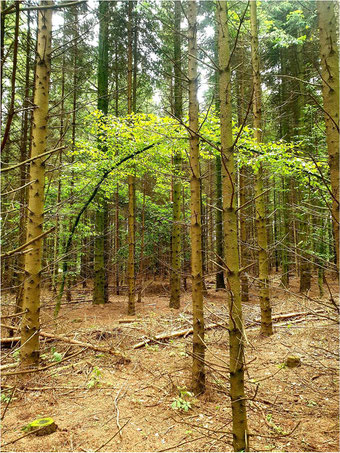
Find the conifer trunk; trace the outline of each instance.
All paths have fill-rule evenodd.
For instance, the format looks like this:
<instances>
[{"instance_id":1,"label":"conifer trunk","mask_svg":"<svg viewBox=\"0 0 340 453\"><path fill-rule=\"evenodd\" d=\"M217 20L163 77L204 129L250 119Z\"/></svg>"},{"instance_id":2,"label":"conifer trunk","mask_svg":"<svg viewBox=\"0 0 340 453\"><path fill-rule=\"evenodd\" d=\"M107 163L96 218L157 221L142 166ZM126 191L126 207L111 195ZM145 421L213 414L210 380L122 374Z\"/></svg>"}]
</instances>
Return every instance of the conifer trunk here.
<instances>
[{"instance_id":1,"label":"conifer trunk","mask_svg":"<svg viewBox=\"0 0 340 453\"><path fill-rule=\"evenodd\" d=\"M128 178L128 243L129 247L128 254L128 267L127 271L128 287L128 315L135 315L135 179L134 175L129 175ZM133 49L133 32L132 28L133 14L133 2L129 0L128 11L128 81L127 91L128 99L128 114L132 113L133 100L132 97L132 79L133 69L132 65Z\"/></svg>"},{"instance_id":2,"label":"conifer trunk","mask_svg":"<svg viewBox=\"0 0 340 453\"><path fill-rule=\"evenodd\" d=\"M257 241L259 249L258 255L259 275L260 296L261 318L261 334L267 336L272 335L273 332L271 314L271 308L269 296L269 267L268 244L266 224L266 211L265 200L263 196L264 188L264 181L265 173L261 164L256 174L255 189L255 197L257 236ZM255 140L260 144L262 139L261 124L261 83L260 76L259 53L257 23L257 7L256 0L251 0L251 50L254 94L253 101L253 118L255 133Z\"/></svg>"},{"instance_id":3,"label":"conifer trunk","mask_svg":"<svg viewBox=\"0 0 340 453\"><path fill-rule=\"evenodd\" d=\"M223 265L223 232L222 213L223 209L222 194L222 170L221 155L217 154L215 158L216 201L216 249L216 261L218 265L216 272L216 290L225 289ZM216 101L215 103L216 111L219 112L220 105L219 98L219 73L216 69L215 74L215 93ZM218 25L215 25L215 60L218 61ZM216 24L218 24L218 18L217 16ZM215 14L219 14L217 10Z\"/></svg>"},{"instance_id":4,"label":"conifer trunk","mask_svg":"<svg viewBox=\"0 0 340 453\"><path fill-rule=\"evenodd\" d=\"M225 257L229 312L230 371L230 392L232 408L233 440L234 451L248 451L246 404L244 389L244 331L241 301L241 290L239 270L239 259L237 233L236 192L236 175L233 152L231 86L229 39L227 16L227 1L217 1L217 8L219 29L218 38L218 49L220 74L219 81L220 116L223 188L223 222Z\"/></svg>"},{"instance_id":5,"label":"conifer trunk","mask_svg":"<svg viewBox=\"0 0 340 453\"><path fill-rule=\"evenodd\" d=\"M30 15L30 12L28 10L27 21L26 59L25 64L25 89L23 106L25 110L23 116L21 141L20 146L20 158L23 163L28 157L28 149L29 113L28 109L30 101L30 62L31 54L30 50L31 44ZM26 205L28 189L21 189L20 197L21 209L20 207L19 246L23 245L26 241L27 209ZM15 311L18 312L22 311L23 299L24 271L25 261L24 254L18 255L18 263L17 263L19 272L18 279L18 286L16 298L16 304ZM23 187L26 183L28 178L26 165L22 165L20 168L20 186Z\"/></svg>"},{"instance_id":6,"label":"conifer trunk","mask_svg":"<svg viewBox=\"0 0 340 453\"><path fill-rule=\"evenodd\" d=\"M182 165L181 153L175 150L173 161L173 216L171 246L171 265L170 288L170 301L169 306L176 309L180 308L181 275L181 199L182 185L179 176ZM181 13L181 1L175 1L174 47L174 114L180 121L182 117L182 113L181 64L181 37L180 33Z\"/></svg>"},{"instance_id":7,"label":"conifer trunk","mask_svg":"<svg viewBox=\"0 0 340 453\"><path fill-rule=\"evenodd\" d=\"M39 317L40 305L41 274L43 246L43 241L41 237L29 246L30 251L25 254L25 277L23 297L23 309L27 312L23 315L21 329L21 344L20 355L22 367L26 367L38 365L39 359L39 337L40 321ZM38 156L46 151L49 93L52 25L52 9L44 9L38 11L38 27L36 57L36 66L33 119L31 157ZM44 196L45 169L44 158L39 158L30 163L30 183L28 196L27 242L42 234L43 230ZM43 0L40 4L44 6L53 4L52 2Z\"/></svg>"},{"instance_id":8,"label":"conifer trunk","mask_svg":"<svg viewBox=\"0 0 340 453\"><path fill-rule=\"evenodd\" d=\"M187 13L189 26L188 31L188 69L189 91L189 121L190 135L189 139L190 145L190 189L191 193L190 204L191 222L190 220L191 256L192 302L193 306L193 356L192 379L192 389L195 394L199 394L205 392L205 381L204 358L205 353L204 338L203 290L202 285L203 270L202 267L202 229L201 220L200 171L199 156L198 117L199 109L197 95L197 12L197 4L196 0L189 0Z\"/></svg>"},{"instance_id":9,"label":"conifer trunk","mask_svg":"<svg viewBox=\"0 0 340 453\"><path fill-rule=\"evenodd\" d=\"M107 257L105 236L107 223L108 212L107 201L104 197L104 193L100 193L98 199L99 208L96 211L95 225L96 233L94 248L94 276L93 299L93 304L105 304L108 300L107 273L106 274L107 264ZM99 33L98 66L98 109L106 116L108 112L108 24L109 2L101 1L99 4ZM104 152L106 148L105 143L100 145Z\"/></svg>"},{"instance_id":10,"label":"conifer trunk","mask_svg":"<svg viewBox=\"0 0 340 453\"><path fill-rule=\"evenodd\" d=\"M337 42L338 42L336 30L337 21L337 17L334 9L336 5L335 1L319 1L317 3L317 7L319 23L321 60L321 73L323 85L323 97L325 114L326 132L326 137L328 152L332 197L332 211L333 231L335 243L337 263L338 271L339 269L339 56Z\"/></svg>"}]
</instances>

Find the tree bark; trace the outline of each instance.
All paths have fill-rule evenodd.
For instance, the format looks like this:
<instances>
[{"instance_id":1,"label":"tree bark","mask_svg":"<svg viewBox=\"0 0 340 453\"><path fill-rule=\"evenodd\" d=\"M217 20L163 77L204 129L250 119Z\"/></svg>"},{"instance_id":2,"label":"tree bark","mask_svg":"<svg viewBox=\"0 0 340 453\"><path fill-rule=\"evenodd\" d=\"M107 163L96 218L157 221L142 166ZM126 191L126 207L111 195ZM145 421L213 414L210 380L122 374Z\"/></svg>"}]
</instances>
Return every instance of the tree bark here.
<instances>
[{"instance_id":1,"label":"tree bark","mask_svg":"<svg viewBox=\"0 0 340 453\"><path fill-rule=\"evenodd\" d=\"M43 243L42 238L33 242L30 246L30 251L25 254L25 277L23 299L23 311L27 311L22 318L21 333L21 345L20 353L21 363L23 367L38 365L39 359L39 337L40 321L39 317L40 303L41 269L42 261ZM38 29L36 57L37 58L36 67L33 120L31 156L35 158L46 151L49 93L52 25L52 9L45 9L38 12ZM43 230L44 194L45 167L44 160L39 158L31 162L30 169L30 184L28 192L28 206L27 237L28 241L40 236ZM40 5L52 5L51 1L42 0Z\"/></svg>"},{"instance_id":2,"label":"tree bark","mask_svg":"<svg viewBox=\"0 0 340 453\"><path fill-rule=\"evenodd\" d=\"M171 264L170 287L170 299L169 308L180 309L181 278L181 199L182 185L179 176L181 171L182 163L181 155L179 151L175 150L173 161L173 218L171 244ZM181 70L181 30L180 26L181 22L181 1L175 1L174 48L174 114L180 121L182 117L182 94L181 79L182 75Z\"/></svg>"},{"instance_id":3,"label":"tree bark","mask_svg":"<svg viewBox=\"0 0 340 453\"><path fill-rule=\"evenodd\" d=\"M106 304L108 300L107 269L107 262L106 241L105 239L108 213L107 201L104 194L101 192L98 198L98 208L96 211L96 217L95 221L96 229L96 234L94 248L94 276L93 299L93 304ZM101 1L99 4L99 31L98 87L98 108L105 116L108 112L108 28L109 2ZM100 144L104 153L106 149L105 142Z\"/></svg>"},{"instance_id":4,"label":"tree bark","mask_svg":"<svg viewBox=\"0 0 340 453\"><path fill-rule=\"evenodd\" d=\"M332 212L333 230L336 252L337 266L339 271L339 56L337 42L338 42L336 29L337 17L334 10L336 1L319 1L317 3L317 7L319 23L321 60L321 73L322 79L326 129L326 137L328 152L332 197Z\"/></svg>"},{"instance_id":5,"label":"tree bark","mask_svg":"<svg viewBox=\"0 0 340 453\"><path fill-rule=\"evenodd\" d=\"M132 174L128 176L128 244L129 248L128 253L128 267L127 271L128 283L128 315L135 315L135 178ZM133 2L129 0L128 9L128 81L127 93L128 95L128 116L132 113L133 104L132 89L132 77L133 69L132 65L133 49L133 32L132 28L133 16Z\"/></svg>"},{"instance_id":6,"label":"tree bark","mask_svg":"<svg viewBox=\"0 0 340 453\"><path fill-rule=\"evenodd\" d=\"M247 428L246 402L244 388L244 369L245 365L244 354L244 327L241 300L241 289L239 269L239 260L237 230L237 219L236 206L237 202L236 191L236 175L233 152L232 121L231 83L230 64L229 35L227 17L227 1L217 1L217 14L219 27L218 40L219 70L220 70L219 83L220 119L223 190L223 222L226 277L228 294L229 316L230 368L230 393L232 408L233 440L234 451L248 451L249 447L248 443Z\"/></svg>"},{"instance_id":7,"label":"tree bark","mask_svg":"<svg viewBox=\"0 0 340 453\"><path fill-rule=\"evenodd\" d=\"M188 69L189 91L189 121L190 135L189 139L190 145L190 188L191 194L190 203L191 223L190 221L191 254L192 303L193 307L193 355L192 378L192 389L195 394L199 394L205 392L205 379L204 358L205 354L204 335L204 323L203 302L202 279L203 275L202 262L202 236L201 213L200 181L199 146L199 138L197 134L199 126L198 121L198 117L199 109L197 95L197 6L196 0L189 0L187 13L189 26L188 31Z\"/></svg>"},{"instance_id":8,"label":"tree bark","mask_svg":"<svg viewBox=\"0 0 340 453\"><path fill-rule=\"evenodd\" d=\"M22 133L20 147L20 158L22 163L29 157L27 152L28 148L29 114L28 106L29 108L30 84L30 64L31 54L30 50L31 42L30 17L30 12L28 12L27 21L26 57L25 68L25 89L23 106L24 110L22 126ZM20 206L19 246L23 245L26 241L27 209L26 205L28 189L21 189L20 198L21 208ZM18 256L18 286L16 300L16 312L21 311L23 303L22 296L23 296L24 274L24 265L25 267L24 254ZM27 172L27 168L25 165L21 165L20 170L20 187L24 186L27 182L28 177Z\"/></svg>"},{"instance_id":9,"label":"tree bark","mask_svg":"<svg viewBox=\"0 0 340 453\"><path fill-rule=\"evenodd\" d=\"M259 275L260 296L261 316L261 334L267 336L272 335L273 331L272 327L271 308L269 296L269 267L268 244L266 224L266 209L264 197L260 195L264 192L264 181L265 173L261 164L256 175L255 188L255 197L257 236L257 241L259 249L258 255ZM256 0L251 0L251 50L254 94L253 101L253 121L255 132L255 140L260 144L262 139L261 124L261 84L260 75L259 52L257 22L257 7Z\"/></svg>"}]
</instances>

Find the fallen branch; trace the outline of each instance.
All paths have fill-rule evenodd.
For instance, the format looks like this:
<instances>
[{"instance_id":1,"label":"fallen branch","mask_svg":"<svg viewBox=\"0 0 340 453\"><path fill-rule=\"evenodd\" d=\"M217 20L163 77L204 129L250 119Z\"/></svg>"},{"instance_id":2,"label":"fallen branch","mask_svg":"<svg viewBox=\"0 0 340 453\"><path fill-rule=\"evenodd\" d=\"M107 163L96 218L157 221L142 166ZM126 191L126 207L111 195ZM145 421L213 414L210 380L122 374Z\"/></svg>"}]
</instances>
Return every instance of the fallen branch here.
<instances>
[{"instance_id":1,"label":"fallen branch","mask_svg":"<svg viewBox=\"0 0 340 453\"><path fill-rule=\"evenodd\" d=\"M276 315L272 316L272 320L280 320L287 319L295 317L310 315L312 315L316 313L321 313L325 311L321 309L317 309L319 310L316 310L308 312L296 312L281 314ZM256 319L255 318L254 323L260 323L261 321L261 319Z\"/></svg>"},{"instance_id":2,"label":"fallen branch","mask_svg":"<svg viewBox=\"0 0 340 453\"><path fill-rule=\"evenodd\" d=\"M2 371L6 369L15 368L20 364L17 362L15 363L11 363L3 365L0 366L0 371Z\"/></svg>"},{"instance_id":3,"label":"fallen branch","mask_svg":"<svg viewBox=\"0 0 340 453\"><path fill-rule=\"evenodd\" d=\"M139 349L147 344L163 340L166 340L179 337L182 337L193 333L193 327L188 329L178 330L178 331L156 335L155 337L146 339L140 342L133 345L131 349ZM304 315L312 315L315 313L320 313L325 310L316 310L313 312L297 312L275 315L271 318L276 321L276 320L287 319ZM227 324L216 323L212 323L205 326L205 330L211 329L217 327L222 327L227 328ZM247 328L256 325L262 321L260 319L255 319L252 323L245 327Z\"/></svg>"},{"instance_id":4,"label":"fallen branch","mask_svg":"<svg viewBox=\"0 0 340 453\"><path fill-rule=\"evenodd\" d=\"M132 346L132 349L138 349L146 345L147 344L161 340L166 340L179 337L185 336L190 334L193 333L193 328L188 328L190 329L186 329L175 331L175 332L159 334L152 338L149 338L138 343ZM226 327L221 324L217 323L213 323L206 326L205 325L205 330L220 326L224 327Z\"/></svg>"},{"instance_id":5,"label":"fallen branch","mask_svg":"<svg viewBox=\"0 0 340 453\"><path fill-rule=\"evenodd\" d=\"M122 353L113 349L102 347L72 339L66 337L62 335L53 334L41 331L39 335L44 338L48 338L54 340L83 347L97 351L107 353L113 355L122 356ZM20 337L14 337L10 338L2 338L0 343L7 343L20 341ZM12 328L16 327L8 326L2 324L3 327Z\"/></svg>"},{"instance_id":6,"label":"fallen branch","mask_svg":"<svg viewBox=\"0 0 340 453\"><path fill-rule=\"evenodd\" d=\"M12 337L8 338L1 338L1 344L7 344L12 342L16 342L20 341L20 337Z\"/></svg>"},{"instance_id":7,"label":"fallen branch","mask_svg":"<svg viewBox=\"0 0 340 453\"><path fill-rule=\"evenodd\" d=\"M52 334L45 332L40 332L40 336L44 337L45 338L50 338L59 341L84 347L97 351L107 353L114 355L122 356L122 353L113 349L111 349L99 346L96 346L89 343L85 343L80 341L68 338L61 335Z\"/></svg>"},{"instance_id":8,"label":"fallen branch","mask_svg":"<svg viewBox=\"0 0 340 453\"><path fill-rule=\"evenodd\" d=\"M1 317L0 315L1 319L5 319L10 318L17 317L21 315L26 313L26 310L13 314L9 315L1 315Z\"/></svg>"}]
</instances>

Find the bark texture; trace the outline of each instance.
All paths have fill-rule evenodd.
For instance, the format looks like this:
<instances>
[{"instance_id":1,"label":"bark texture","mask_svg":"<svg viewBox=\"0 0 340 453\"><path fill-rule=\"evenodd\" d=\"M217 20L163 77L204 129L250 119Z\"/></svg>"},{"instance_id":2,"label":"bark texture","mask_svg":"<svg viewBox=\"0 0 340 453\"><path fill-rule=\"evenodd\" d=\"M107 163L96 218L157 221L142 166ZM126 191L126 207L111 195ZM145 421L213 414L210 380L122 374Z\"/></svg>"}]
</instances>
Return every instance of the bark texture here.
<instances>
[{"instance_id":1,"label":"bark texture","mask_svg":"<svg viewBox=\"0 0 340 453\"><path fill-rule=\"evenodd\" d=\"M190 0L188 3L188 20L189 24L188 33L188 65L189 97L190 159L190 188L191 194L190 203L191 223L190 221L191 245L191 267L192 289L193 319L193 356L192 379L192 389L195 394L199 394L205 392L205 378L204 359L205 353L204 334L203 297L202 276L203 278L202 257L202 236L201 213L200 180L199 147L199 138L197 134L199 125L198 120L199 109L197 95L197 12L197 4L195 0Z\"/></svg>"},{"instance_id":2,"label":"bark texture","mask_svg":"<svg viewBox=\"0 0 340 453\"><path fill-rule=\"evenodd\" d=\"M228 294L229 316L230 367L230 392L232 408L233 440L234 451L248 451L248 446L246 404L244 389L244 328L241 301L241 289L239 271L239 258L237 234L237 216L236 209L237 199L235 187L236 177L233 152L232 119L231 85L230 66L229 33L227 19L227 1L217 1L217 8L219 29L218 48L220 74L219 81L220 117L222 161L223 195L223 221L226 273L226 279Z\"/></svg>"},{"instance_id":3,"label":"bark texture","mask_svg":"<svg viewBox=\"0 0 340 453\"><path fill-rule=\"evenodd\" d=\"M135 315L135 298L136 300L135 291L135 177L129 174L128 179L128 248L129 246L128 255L128 266L127 270L128 290L128 315ZM132 93L132 83L133 67L132 63L133 55L133 32L132 28L133 14L133 2L129 0L128 11L128 81L127 93L128 95L128 114L132 113L133 102Z\"/></svg>"},{"instance_id":4,"label":"bark texture","mask_svg":"<svg viewBox=\"0 0 340 453\"><path fill-rule=\"evenodd\" d=\"M180 308L181 276L181 201L182 185L179 177L182 165L181 153L175 151L173 162L173 173L174 177L173 190L173 221L172 228L171 249L172 253L171 258L170 302L169 306L176 309ZM174 114L178 119L182 119L182 107L181 68L181 37L180 33L181 13L181 2L176 0L175 5L174 54Z\"/></svg>"},{"instance_id":5,"label":"bark texture","mask_svg":"<svg viewBox=\"0 0 340 453\"><path fill-rule=\"evenodd\" d=\"M98 198L98 208L96 211L96 217L95 221L96 233L94 249L94 276L93 299L93 304L103 304L108 301L107 280L107 256L105 235L106 235L107 220L108 214L107 201L102 192ZM108 112L108 24L109 2L101 1L99 4L99 38L98 61L98 109L106 116ZM106 152L105 139L99 143L101 150Z\"/></svg>"},{"instance_id":6,"label":"bark texture","mask_svg":"<svg viewBox=\"0 0 340 453\"><path fill-rule=\"evenodd\" d=\"M25 277L23 299L23 310L27 312L23 315L21 329L21 344L20 355L22 367L26 367L38 365L39 359L39 337L40 321L39 317L40 307L40 293L43 243L42 238L34 241L29 247L30 251L25 254ZM49 92L51 51L52 10L45 9L38 12L38 23L34 101L32 136L31 157L38 156L46 151ZM43 158L33 160L30 166L30 185L28 191L27 242L41 235L43 231L45 166ZM41 5L52 5L51 1L41 1Z\"/></svg>"},{"instance_id":7,"label":"bark texture","mask_svg":"<svg viewBox=\"0 0 340 453\"><path fill-rule=\"evenodd\" d=\"M256 175L255 188L256 225L257 229L258 257L260 294L261 320L261 334L268 336L273 334L271 314L271 308L269 296L269 267L268 244L266 224L266 211L265 200L263 196L264 188L264 180L265 174L261 164ZM253 121L255 132L255 138L258 143L262 142L261 107L261 86L259 56L257 16L257 7L256 0L250 1L251 13L251 52L253 79L254 96L253 99Z\"/></svg>"},{"instance_id":8,"label":"bark texture","mask_svg":"<svg viewBox=\"0 0 340 453\"><path fill-rule=\"evenodd\" d=\"M319 1L317 3L317 7L319 23L321 60L321 73L323 85L323 97L325 114L326 130L326 137L328 150L332 198L332 211L333 229L337 258L337 266L339 271L339 56L337 42L337 31L336 33L337 18L335 11L336 1Z\"/></svg>"}]
</instances>

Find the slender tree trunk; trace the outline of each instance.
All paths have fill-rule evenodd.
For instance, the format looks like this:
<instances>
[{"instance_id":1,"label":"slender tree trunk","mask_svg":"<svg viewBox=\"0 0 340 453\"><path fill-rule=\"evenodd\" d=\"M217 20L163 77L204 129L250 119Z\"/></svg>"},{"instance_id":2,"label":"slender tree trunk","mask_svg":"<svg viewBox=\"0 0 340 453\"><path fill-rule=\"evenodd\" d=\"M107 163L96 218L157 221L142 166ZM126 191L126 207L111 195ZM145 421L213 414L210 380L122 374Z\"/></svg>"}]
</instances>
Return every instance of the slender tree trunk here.
<instances>
[{"instance_id":1,"label":"slender tree trunk","mask_svg":"<svg viewBox=\"0 0 340 453\"><path fill-rule=\"evenodd\" d=\"M273 332L271 314L271 308L269 296L269 267L268 244L266 224L266 211L265 200L263 196L264 188L264 181L265 173L261 164L256 175L255 190L256 223L257 229L257 239L259 250L258 254L259 274L260 295L261 317L261 335L271 336ZM256 0L251 0L251 47L254 93L253 104L253 108L255 135L255 140L260 144L262 140L261 125L261 87L257 23L257 9Z\"/></svg>"},{"instance_id":2,"label":"slender tree trunk","mask_svg":"<svg viewBox=\"0 0 340 453\"><path fill-rule=\"evenodd\" d=\"M23 315L21 329L21 346L20 353L21 363L23 367L38 365L39 359L39 337L40 321L39 317L40 305L41 270L43 246L42 238L36 240L29 246L30 250L25 256L25 278L23 298L23 309L27 312ZM31 157L38 156L46 151L49 92L51 47L52 19L52 9L43 9L38 12L37 62L35 80L34 104ZM30 183L28 194L28 211L27 240L29 241L41 235L43 228L45 167L44 159L38 158L30 164ZM51 1L41 1L41 5L52 5Z\"/></svg>"},{"instance_id":3,"label":"slender tree trunk","mask_svg":"<svg viewBox=\"0 0 340 453\"><path fill-rule=\"evenodd\" d=\"M323 97L325 114L326 132L326 137L329 161L332 198L332 211L333 231L335 242L337 265L339 270L339 56L337 43L338 43L336 28L338 16L335 13L336 1L324 1L318 0L317 7L319 23L321 60L321 73L323 85Z\"/></svg>"},{"instance_id":4,"label":"slender tree trunk","mask_svg":"<svg viewBox=\"0 0 340 453\"><path fill-rule=\"evenodd\" d=\"M127 276L128 280L128 315L135 315L135 179L134 175L128 175L128 243L129 247ZM133 16L133 2L129 0L128 11L128 85L127 89L128 99L128 114L132 113L133 104L132 91L132 79L133 67L132 63L133 51L133 32L132 28Z\"/></svg>"},{"instance_id":5,"label":"slender tree trunk","mask_svg":"<svg viewBox=\"0 0 340 453\"><path fill-rule=\"evenodd\" d=\"M28 158L27 151L28 144L29 118L30 84L30 64L31 54L30 50L31 42L30 19L30 12L28 10L27 21L26 59L25 66L25 89L23 106L24 110L22 126L22 133L20 147L20 158L22 162ZM20 205L19 246L23 245L26 241L27 209L26 203L27 199L28 189L26 188L21 189L20 198ZM22 301L24 280L24 267L25 265L24 254L18 255L18 262L17 264L19 273L18 276L18 286L16 300L16 312L22 311L23 299ZM20 168L20 186L23 187L26 183L28 178L26 165L22 165Z\"/></svg>"},{"instance_id":6,"label":"slender tree trunk","mask_svg":"<svg viewBox=\"0 0 340 453\"><path fill-rule=\"evenodd\" d=\"M133 17L134 21L133 28L133 69L132 92L132 110L135 114L137 111L137 76L138 54L138 19L137 12L135 9ZM135 3L137 4L137 0Z\"/></svg>"},{"instance_id":7,"label":"slender tree trunk","mask_svg":"<svg viewBox=\"0 0 340 453\"><path fill-rule=\"evenodd\" d=\"M118 252L119 254L120 240L120 235L119 206L119 186L118 181L116 186L115 203L115 232L114 249L115 269L115 292L118 296L120 292L120 281L119 283L120 275L120 270ZM116 41L115 46L115 114L117 118L119 115L119 82L118 51L118 45Z\"/></svg>"},{"instance_id":8,"label":"slender tree trunk","mask_svg":"<svg viewBox=\"0 0 340 453\"><path fill-rule=\"evenodd\" d=\"M59 169L57 175L58 180L57 199L57 211L55 219L55 230L54 235L53 254L52 277L52 288L55 293L57 291L58 279L58 275L59 263L57 262L59 245L59 239L60 235L59 226L59 204L61 200L62 178L62 172L61 168L62 164L62 151L59 157ZM65 56L66 58L65 51L62 56L61 88L60 116L59 146L63 146L64 140L64 114L65 116L64 108L65 86ZM65 22L66 16L64 11L63 40L63 45L67 44L66 43L65 34L67 26Z\"/></svg>"},{"instance_id":9,"label":"slender tree trunk","mask_svg":"<svg viewBox=\"0 0 340 453\"><path fill-rule=\"evenodd\" d=\"M217 154L215 158L216 195L216 260L217 264L216 277L216 290L225 289L223 263L223 231L222 214L223 210L222 191L222 170L221 155ZM219 72L215 70L215 83L216 109L218 113L220 108L219 95ZM218 60L218 25L216 25L215 28L215 60ZM216 24L218 24L219 19L217 17ZM217 10L216 14L218 14Z\"/></svg>"},{"instance_id":10,"label":"slender tree trunk","mask_svg":"<svg viewBox=\"0 0 340 453\"><path fill-rule=\"evenodd\" d=\"M244 121L243 114L245 99L245 87L243 74L244 72L244 50L242 45L240 66L237 70L236 75L236 87L238 103L238 126L241 127ZM247 240L246 221L246 210L241 208L238 212L240 247L240 263L241 267L245 267L248 263L247 256L247 248L246 244ZM238 170L239 176L239 207L243 206L246 202L246 180L245 175L247 171L246 167ZM249 294L248 279L246 274L244 271L241 275L241 301L249 301Z\"/></svg>"},{"instance_id":11,"label":"slender tree trunk","mask_svg":"<svg viewBox=\"0 0 340 453\"><path fill-rule=\"evenodd\" d=\"M207 271L210 275L213 269L213 265L211 259L214 249L214 231L213 212L214 194L213 167L214 161L209 159L208 164L208 194L209 206L207 207L208 213L208 250Z\"/></svg>"},{"instance_id":12,"label":"slender tree trunk","mask_svg":"<svg viewBox=\"0 0 340 453\"><path fill-rule=\"evenodd\" d=\"M72 151L75 152L76 130L77 108L78 86L77 72L78 70L77 64L78 60L78 36L79 32L78 15L77 7L75 7L73 19L74 21L74 29L73 68L73 88L72 111L72 132L71 137ZM70 266L71 274L68 280L67 291L67 300L71 302L72 296L71 290L77 278L76 271L77 273L77 254L74 250L70 255ZM70 190L70 209L73 213L73 204L75 175L72 167L71 173ZM71 230L73 221L71 215L69 229ZM74 157L72 153L71 158L71 164L73 167ZM105 265L105 259L104 261L104 267Z\"/></svg>"},{"instance_id":13,"label":"slender tree trunk","mask_svg":"<svg viewBox=\"0 0 340 453\"><path fill-rule=\"evenodd\" d=\"M96 221L95 219L96 230L94 258L94 276L93 299L93 304L102 304L107 303L108 299L107 266L107 260L106 241L105 239L107 223L108 211L107 201L104 194L100 193L98 199L99 207L96 212ZM101 1L99 4L99 42L98 75L98 109L106 116L108 112L108 36L109 2ZM105 153L106 147L104 137L104 142L99 145Z\"/></svg>"},{"instance_id":14,"label":"slender tree trunk","mask_svg":"<svg viewBox=\"0 0 340 453\"><path fill-rule=\"evenodd\" d=\"M288 287L289 283L289 258L288 249L290 241L289 240L289 211L288 207L289 197L289 184L287 184L287 179L284 175L282 178L282 215L283 235L281 248L282 248L281 258L282 260L282 266L281 283L283 287Z\"/></svg>"},{"instance_id":15,"label":"slender tree trunk","mask_svg":"<svg viewBox=\"0 0 340 453\"><path fill-rule=\"evenodd\" d=\"M140 253L139 264L140 262L139 269L139 286L138 297L137 302L140 303L142 302L142 296L144 277L144 254L145 232L145 214L146 192L146 185L144 180L143 185L143 195L141 219L141 244Z\"/></svg>"},{"instance_id":16,"label":"slender tree trunk","mask_svg":"<svg viewBox=\"0 0 340 453\"><path fill-rule=\"evenodd\" d=\"M173 216L171 246L172 250L171 257L170 292L170 301L169 306L176 309L180 308L181 276L181 197L182 185L179 176L182 168L182 161L180 151L175 151L173 159ZM181 15L181 1L175 1L175 8L174 41L174 96L175 100L174 107L174 115L180 120L182 117L182 96L181 79L182 75L181 70L181 37L180 33Z\"/></svg>"},{"instance_id":17,"label":"slender tree trunk","mask_svg":"<svg viewBox=\"0 0 340 453\"><path fill-rule=\"evenodd\" d=\"M241 301L238 244L237 236L236 189L236 175L233 152L231 87L230 64L229 35L227 17L227 1L217 1L217 8L219 29L218 38L218 49L220 74L219 81L220 116L221 144L223 179L223 223L226 271L227 288L228 292L229 318L230 366L230 392L232 408L233 436L233 445L234 451L248 451L249 447L248 443L247 428L246 403L244 388L244 330Z\"/></svg>"},{"instance_id":18,"label":"slender tree trunk","mask_svg":"<svg viewBox=\"0 0 340 453\"><path fill-rule=\"evenodd\" d=\"M193 356L192 379L192 386L194 394L199 394L205 392L205 381L204 358L205 354L204 335L204 323L203 302L202 279L203 275L202 262L202 229L201 220L200 171L199 156L198 117L199 109L197 97L197 28L197 4L196 0L189 0L187 13L189 26L188 31L188 69L189 91L190 161L190 185L191 197L190 202L191 224L191 268L192 290L193 318Z\"/></svg>"},{"instance_id":19,"label":"slender tree trunk","mask_svg":"<svg viewBox=\"0 0 340 453\"><path fill-rule=\"evenodd\" d=\"M216 156L216 208L217 206L216 215L216 251L218 267L216 274L216 290L225 288L223 266L224 268L223 259L223 231L222 214L223 210L222 193L222 169L221 156Z\"/></svg>"}]
</instances>

